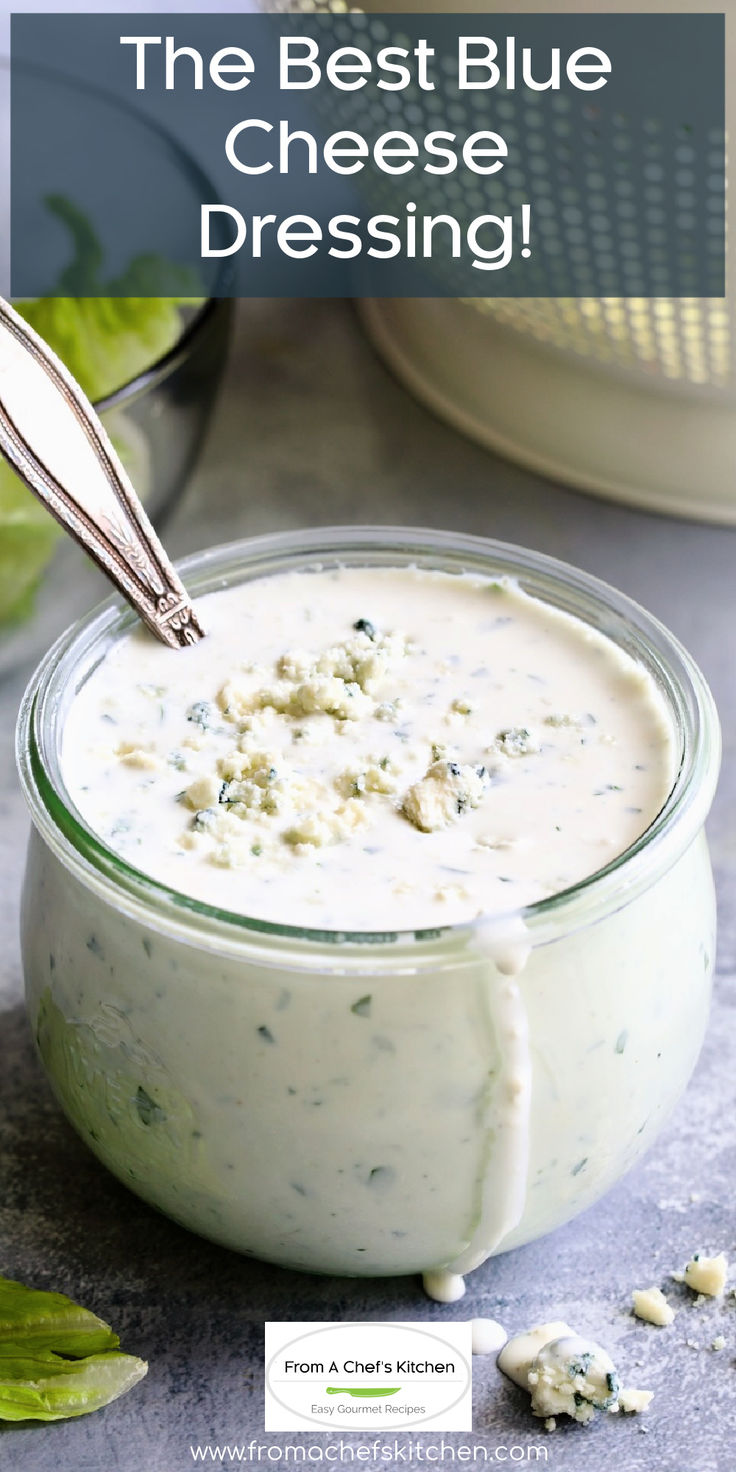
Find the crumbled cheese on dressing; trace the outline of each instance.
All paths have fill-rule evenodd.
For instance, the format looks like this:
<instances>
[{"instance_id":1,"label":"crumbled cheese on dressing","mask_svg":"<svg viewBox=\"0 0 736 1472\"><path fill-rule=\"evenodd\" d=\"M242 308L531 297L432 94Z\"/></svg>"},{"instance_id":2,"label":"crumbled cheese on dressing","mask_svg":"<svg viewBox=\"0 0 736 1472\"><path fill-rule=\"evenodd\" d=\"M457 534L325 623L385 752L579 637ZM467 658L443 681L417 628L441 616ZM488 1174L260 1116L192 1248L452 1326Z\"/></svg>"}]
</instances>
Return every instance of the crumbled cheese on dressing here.
<instances>
[{"instance_id":1,"label":"crumbled cheese on dressing","mask_svg":"<svg viewBox=\"0 0 736 1472\"><path fill-rule=\"evenodd\" d=\"M424 832L432 832L446 827L469 808L478 807L490 780L489 774L484 766L475 767L441 759L432 763L422 779L409 788L401 805L401 811L415 827Z\"/></svg>"},{"instance_id":2,"label":"crumbled cheese on dressing","mask_svg":"<svg viewBox=\"0 0 736 1472\"><path fill-rule=\"evenodd\" d=\"M160 761L152 746L144 747L130 741L122 741L115 749L115 755L123 765L144 770L155 770L160 767Z\"/></svg>"},{"instance_id":3,"label":"crumbled cheese on dressing","mask_svg":"<svg viewBox=\"0 0 736 1472\"><path fill-rule=\"evenodd\" d=\"M244 843L240 823L254 818L287 819L275 833L258 833L258 853L273 839L300 853L343 841L371 823L370 798L389 798L402 816L423 833L435 832L456 821L468 808L477 808L492 780L488 767L453 761L446 745L433 744L433 759L422 778L401 791L402 767L388 756L375 755L363 764L346 767L331 783L299 775L283 757L284 727L294 745L313 738L318 726L304 723L306 717L326 717L339 737L344 722L386 718L386 704L376 697L388 675L411 654L411 642L401 633L380 634L367 620L358 620L352 637L315 656L301 650L289 650L276 661L275 680L261 667L253 663L221 685L214 705L203 700L192 707L188 718L204 732L231 728L237 745L215 760L214 771L202 772L184 789L183 802L195 815L181 841L187 850L207 844L213 861L225 867L241 864L254 850L252 841ZM540 747L525 728L501 732L492 750L515 756ZM126 765L157 766L155 754L122 742L115 752ZM451 701L450 713L468 715L473 709L464 697ZM393 720L400 701L395 700L387 707ZM280 741L274 743L275 723L281 721ZM207 742L196 737L196 749L207 751ZM445 885L436 892L441 899L452 888ZM272 746L262 745L271 734ZM323 723L322 741L328 737Z\"/></svg>"},{"instance_id":4,"label":"crumbled cheese on dressing","mask_svg":"<svg viewBox=\"0 0 736 1472\"><path fill-rule=\"evenodd\" d=\"M524 727L517 727L498 732L493 744L489 749L511 758L517 758L537 754L541 751L541 745L537 736L531 731Z\"/></svg>"},{"instance_id":5,"label":"crumbled cheese on dressing","mask_svg":"<svg viewBox=\"0 0 736 1472\"><path fill-rule=\"evenodd\" d=\"M215 760L215 772L201 775L184 791L185 804L196 813L191 827L209 840L213 860L223 866L238 865L254 853L253 842L243 842L239 824L255 818L284 819L276 831L258 833L258 853L263 853L264 843L282 843L298 854L345 840L370 823L370 797L393 797L400 785L401 769L393 759L377 754L363 764L346 767L331 782L303 776L283 756L284 743L315 745L341 734L343 723L384 716L383 707L375 696L385 679L410 652L411 644L402 634L381 634L366 620L358 620L351 637L315 656L299 649L287 651L276 661L275 680L260 666L252 664L222 684L215 701L224 729L231 728L236 745ZM206 730L212 727L211 707L202 701L192 718ZM192 847L191 837L184 835L184 846Z\"/></svg>"},{"instance_id":6,"label":"crumbled cheese on dressing","mask_svg":"<svg viewBox=\"0 0 736 1472\"><path fill-rule=\"evenodd\" d=\"M97 833L138 868L205 902L266 920L333 929L409 929L468 922L480 915L511 911L559 892L600 868L643 832L664 801L674 773L674 743L663 701L650 678L604 635L526 595L516 584L409 568L339 568L273 575L209 595L202 602L211 637L176 660L142 633L126 636L109 652L74 700L65 731L64 765L72 799Z\"/></svg>"}]
</instances>

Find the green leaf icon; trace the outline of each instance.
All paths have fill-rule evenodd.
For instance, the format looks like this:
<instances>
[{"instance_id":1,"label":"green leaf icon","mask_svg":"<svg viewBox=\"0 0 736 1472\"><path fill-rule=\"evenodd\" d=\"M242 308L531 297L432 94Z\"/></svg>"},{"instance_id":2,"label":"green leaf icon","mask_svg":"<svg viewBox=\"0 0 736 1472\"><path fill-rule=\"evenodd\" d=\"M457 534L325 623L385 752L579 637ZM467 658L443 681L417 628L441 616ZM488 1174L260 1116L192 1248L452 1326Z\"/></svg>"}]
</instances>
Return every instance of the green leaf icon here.
<instances>
[{"instance_id":1,"label":"green leaf icon","mask_svg":"<svg viewBox=\"0 0 736 1472\"><path fill-rule=\"evenodd\" d=\"M347 1394L354 1398L377 1398L395 1395L400 1391L401 1387L386 1388L366 1387L361 1388L341 1387L327 1387L326 1392L329 1395Z\"/></svg>"}]
</instances>

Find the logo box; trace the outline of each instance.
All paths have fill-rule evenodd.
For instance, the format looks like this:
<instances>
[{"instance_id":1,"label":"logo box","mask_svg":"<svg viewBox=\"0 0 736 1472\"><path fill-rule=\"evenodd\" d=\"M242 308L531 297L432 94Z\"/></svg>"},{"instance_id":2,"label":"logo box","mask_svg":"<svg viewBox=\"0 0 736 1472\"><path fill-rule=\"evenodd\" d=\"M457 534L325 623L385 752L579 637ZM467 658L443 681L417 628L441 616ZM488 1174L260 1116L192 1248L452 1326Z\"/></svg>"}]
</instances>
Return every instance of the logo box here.
<instances>
[{"instance_id":1,"label":"logo box","mask_svg":"<svg viewBox=\"0 0 736 1472\"><path fill-rule=\"evenodd\" d=\"M279 1322L265 1324L265 1431L377 1432L404 1431L419 1427L442 1431L468 1431L472 1429L472 1356L470 1323L372 1322Z\"/></svg>"}]
</instances>

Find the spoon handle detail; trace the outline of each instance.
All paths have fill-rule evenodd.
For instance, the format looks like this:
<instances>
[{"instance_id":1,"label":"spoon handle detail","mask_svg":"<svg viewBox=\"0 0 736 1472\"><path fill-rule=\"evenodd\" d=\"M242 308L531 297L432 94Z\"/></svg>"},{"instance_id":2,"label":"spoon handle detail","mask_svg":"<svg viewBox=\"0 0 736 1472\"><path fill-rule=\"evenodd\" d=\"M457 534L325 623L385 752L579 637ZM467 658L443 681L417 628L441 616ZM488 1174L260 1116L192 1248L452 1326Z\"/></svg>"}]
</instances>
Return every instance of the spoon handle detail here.
<instances>
[{"instance_id":1,"label":"spoon handle detail","mask_svg":"<svg viewBox=\"0 0 736 1472\"><path fill-rule=\"evenodd\" d=\"M94 560L160 640L173 648L197 643L204 632L185 590L148 518L107 433L87 396L53 351L13 308L0 296L0 451L30 490Z\"/></svg>"}]
</instances>

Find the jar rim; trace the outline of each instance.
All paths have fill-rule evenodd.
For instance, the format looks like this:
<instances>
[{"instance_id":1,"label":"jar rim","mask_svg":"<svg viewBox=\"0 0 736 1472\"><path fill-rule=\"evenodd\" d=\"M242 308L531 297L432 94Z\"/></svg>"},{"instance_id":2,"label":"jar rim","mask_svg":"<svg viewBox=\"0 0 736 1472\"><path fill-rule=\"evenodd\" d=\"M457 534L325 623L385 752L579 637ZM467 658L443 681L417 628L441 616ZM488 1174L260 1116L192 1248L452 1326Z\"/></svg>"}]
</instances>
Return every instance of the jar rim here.
<instances>
[{"instance_id":1,"label":"jar rim","mask_svg":"<svg viewBox=\"0 0 736 1472\"><path fill-rule=\"evenodd\" d=\"M180 560L178 570L194 596L284 571L314 571L329 566L416 566L434 570L515 578L525 592L592 625L648 669L664 698L680 748L674 785L657 817L630 846L601 868L562 891L531 904L460 924L421 930L341 931L283 925L218 908L188 896L137 870L107 846L75 810L61 773L59 740L68 701L117 639L136 624L135 614L116 595L99 605L62 634L32 675L21 704L16 733L16 756L21 783L34 825L63 863L116 907L185 938L243 953L259 948L262 962L294 944L337 957L387 945L392 957L407 945L415 956L429 944L436 964L437 947L483 931L501 937L523 931L536 946L592 923L643 893L682 854L705 822L714 794L720 761L720 729L713 696L699 667L669 630L633 600L590 574L531 549L477 536L411 527L342 526L276 533L219 545Z\"/></svg>"}]
</instances>

